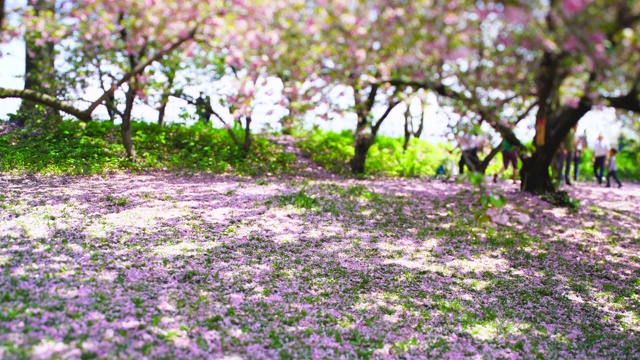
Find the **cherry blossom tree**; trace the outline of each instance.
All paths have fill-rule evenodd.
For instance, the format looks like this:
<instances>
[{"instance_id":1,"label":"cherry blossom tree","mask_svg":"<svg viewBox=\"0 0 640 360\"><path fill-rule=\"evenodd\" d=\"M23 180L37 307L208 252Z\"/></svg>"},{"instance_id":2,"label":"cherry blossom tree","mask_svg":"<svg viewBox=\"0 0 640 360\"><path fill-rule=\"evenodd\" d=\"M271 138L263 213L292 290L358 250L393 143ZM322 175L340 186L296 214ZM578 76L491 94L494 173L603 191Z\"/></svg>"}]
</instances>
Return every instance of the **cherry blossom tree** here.
<instances>
[{"instance_id":1,"label":"cherry blossom tree","mask_svg":"<svg viewBox=\"0 0 640 360\"><path fill-rule=\"evenodd\" d=\"M556 191L548 170L555 152L577 122L593 108L607 105L630 110L637 104L638 54L638 22L640 18L640 8L636 2L628 1L565 0L549 1L483 2L476 6L478 36L467 38L466 49L475 49L461 60L447 63L433 88L456 110L477 124L486 122L511 143L522 146L513 133L513 127L530 112L535 113L536 124L535 149L531 157L524 157L521 173L522 189L531 192L543 192ZM509 108L520 108L519 114L504 111Z\"/></svg>"},{"instance_id":2,"label":"cherry blossom tree","mask_svg":"<svg viewBox=\"0 0 640 360\"><path fill-rule=\"evenodd\" d=\"M307 26L302 36L307 36L318 56L319 72L324 80L324 86L347 87L348 91L342 91L347 96L352 97L350 110L356 115L357 121L355 128L355 154L350 163L353 173L364 173L368 150L374 142L381 125L391 112L402 101L400 94L410 89L415 90L426 87L435 88L434 81L439 67L444 59L454 59L467 53L463 42L476 30L466 20L465 14L472 2L458 1L417 1L408 3L404 1L323 1L312 8L306 21Z\"/></svg>"},{"instance_id":3,"label":"cherry blossom tree","mask_svg":"<svg viewBox=\"0 0 640 360\"><path fill-rule=\"evenodd\" d=\"M513 6L508 6L503 14L503 31L501 35L507 47L512 47L532 58L535 62L532 71L533 81L532 96L537 104L536 115L536 149L530 158L525 159L521 173L523 190L531 192L546 192L555 190L548 169L554 154L570 131L585 114L596 106L615 105L615 100L607 102L610 94L618 94L621 88L629 91L624 96L632 93L638 74L638 39L629 33L637 35L640 18L640 5L632 1L563 0L547 2L526 2Z\"/></svg>"},{"instance_id":4,"label":"cherry blossom tree","mask_svg":"<svg viewBox=\"0 0 640 360\"><path fill-rule=\"evenodd\" d=\"M217 52L224 54L224 68L227 74L224 87L217 95L220 105L224 107L229 116L227 117L210 107L210 111L224 126L239 149L246 155L250 152L252 141L252 131L253 113L258 103L261 90L265 89L269 77L276 75L280 57L290 49L289 44L281 38L283 27L280 23L287 23L290 27L293 21L290 17L295 15L295 1L288 2L284 1L271 3L267 6L259 2L252 4L244 4L244 8L239 12L241 17L229 18L227 24L216 39L215 43L203 44L201 51L203 55L200 66L218 66L216 57L212 60L209 54ZM287 64L288 73L300 74L294 70L295 63ZM262 93L262 98L269 97ZM277 106L271 102L270 107ZM220 80L216 76L215 81Z\"/></svg>"},{"instance_id":5,"label":"cherry blossom tree","mask_svg":"<svg viewBox=\"0 0 640 360\"><path fill-rule=\"evenodd\" d=\"M128 157L136 158L131 139L131 113L136 98L144 94L146 83L145 71L150 65L167 55L179 51L187 51L197 42L208 42L214 39L225 24L225 18L232 17L238 19L249 15L241 11L246 2L234 1L222 4L217 1L157 1L105 0L101 1L71 1L57 2L55 11L39 12L33 11L33 2L18 13L24 18L25 31L31 34L37 29L36 45L52 42L65 53L67 62L72 64L78 76L95 78L99 67L107 68L113 80L112 85L96 99L89 101L88 107L82 109L76 104L83 98L59 99L54 94L30 89L16 89L0 88L0 98L17 97L65 112L81 120L88 121L95 110L121 88L125 89L125 108L121 111L123 141ZM97 58L99 66L95 67Z\"/></svg>"}]
</instances>

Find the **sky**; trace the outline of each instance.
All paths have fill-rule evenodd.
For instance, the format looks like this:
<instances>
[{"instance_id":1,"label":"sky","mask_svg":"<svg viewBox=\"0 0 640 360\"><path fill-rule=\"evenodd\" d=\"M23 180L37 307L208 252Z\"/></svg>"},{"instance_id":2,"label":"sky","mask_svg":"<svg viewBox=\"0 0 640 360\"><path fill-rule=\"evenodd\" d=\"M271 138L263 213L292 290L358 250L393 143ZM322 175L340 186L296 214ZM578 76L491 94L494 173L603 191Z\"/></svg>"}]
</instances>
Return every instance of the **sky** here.
<instances>
[{"instance_id":1,"label":"sky","mask_svg":"<svg viewBox=\"0 0 640 360\"><path fill-rule=\"evenodd\" d=\"M0 44L0 86L11 88L21 89L24 84L22 78L24 71L24 41L15 41L8 44ZM611 143L615 143L621 131L621 126L616 120L615 110L611 109L591 111L580 120L578 131L580 135L586 130L589 143L593 144L598 135L602 134ZM431 94L428 98L429 105L425 113L425 121L424 130L421 138L433 143L446 142L449 134L447 110L439 107L435 96ZM380 128L380 135L394 137L404 137L404 118L405 106L399 105L393 110ZM284 112L283 108L275 109L271 106L257 105L253 113L254 129L260 132L268 124L277 129L277 120ZM347 129L351 130L355 129L355 115L329 121L318 119L312 114L305 117L305 127L316 125L325 130L341 131ZM168 104L166 118L167 122L186 122L180 117L186 102L172 98ZM138 105L134 110L133 114L134 118L152 122L157 120L157 110L145 105ZM7 118L8 114L16 112L20 104L20 99L0 99L0 120ZM523 142L534 138L533 119L529 119L522 122L516 129L516 134ZM100 95L100 91L96 88L88 90L85 95L85 99L97 99ZM100 107L95 114L96 118L107 119L106 108ZM195 87L184 91L196 97L201 89ZM282 87L274 81L270 81L267 86L279 91ZM218 87L230 86L223 81L215 86ZM217 103L216 99L212 97L213 103ZM188 111L193 112L193 108Z\"/></svg>"}]
</instances>

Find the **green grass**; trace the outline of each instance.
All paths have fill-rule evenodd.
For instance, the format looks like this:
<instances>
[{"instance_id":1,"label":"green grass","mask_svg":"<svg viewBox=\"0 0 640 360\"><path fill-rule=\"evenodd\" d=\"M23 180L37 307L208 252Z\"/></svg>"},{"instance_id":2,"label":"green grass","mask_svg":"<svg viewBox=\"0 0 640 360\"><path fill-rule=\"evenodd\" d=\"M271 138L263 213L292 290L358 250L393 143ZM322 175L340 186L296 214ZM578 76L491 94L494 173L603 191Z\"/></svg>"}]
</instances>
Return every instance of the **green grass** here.
<instances>
[{"instance_id":1,"label":"green grass","mask_svg":"<svg viewBox=\"0 0 640 360\"><path fill-rule=\"evenodd\" d=\"M366 164L366 172L370 175L375 175L409 177L418 177L433 176L438 166L444 162L453 158L447 150L452 148L448 145L444 147L439 144L432 144L419 139L412 139L406 152L402 149L403 138L393 138L378 136L369 151ZM346 130L339 133L328 131L317 131L298 134L301 139L298 143L298 147L315 162L332 172L342 174L349 174L348 162L354 154L354 139L351 131Z\"/></svg>"},{"instance_id":2,"label":"green grass","mask_svg":"<svg viewBox=\"0 0 640 360\"><path fill-rule=\"evenodd\" d=\"M126 157L120 138L120 127L107 122L90 122L85 125L75 121L63 121L57 127L41 128L35 127L18 130L0 137L0 172L9 172L64 175L101 174L106 172L160 170L187 172L235 173L240 175L281 174L290 172L295 159L294 155L286 153L259 135L255 135L251 154L246 158L233 142L225 129L215 129L199 123L193 126L174 124L163 126L141 122L133 122L133 140L138 159L136 163L131 163ZM453 145L431 144L421 139L413 139L405 152L402 148L403 139L378 136L367 157L366 170L368 175L398 177L432 177L439 165L457 161L457 155L452 155ZM339 133L327 131L316 131L297 134L299 138L298 147L315 162L332 172L345 175L350 173L348 162L354 154L354 141L352 131L346 130ZM630 141L617 156L620 176L623 180L640 180L640 151L637 143ZM587 150L583 155L580 171L580 179L593 180L592 154ZM486 174L494 174L501 166L501 153L489 165ZM511 177L509 171L504 177Z\"/></svg>"},{"instance_id":3,"label":"green grass","mask_svg":"<svg viewBox=\"0 0 640 360\"><path fill-rule=\"evenodd\" d=\"M306 209L311 209L318 206L319 204L318 200L309 196L303 188L297 192L287 195L276 195L271 201L271 199L267 201L267 205L270 205L275 201L280 208L287 205L292 205L297 208Z\"/></svg>"},{"instance_id":4,"label":"green grass","mask_svg":"<svg viewBox=\"0 0 640 360\"><path fill-rule=\"evenodd\" d=\"M85 125L75 121L64 121L52 130L33 128L22 129L0 137L0 171L66 175L97 174L113 171L130 170L134 171L155 170L162 170L196 172L201 171L217 173L230 172L245 175L256 175L266 173L288 173L295 159L293 155L282 152L280 148L269 143L264 137L255 136L251 153L246 158L233 142L225 129L216 129L200 124L189 126L174 124L166 126L137 122L132 124L134 145L137 155L137 160L134 164L126 158L120 135L120 128L108 122L90 122Z\"/></svg>"}]
</instances>

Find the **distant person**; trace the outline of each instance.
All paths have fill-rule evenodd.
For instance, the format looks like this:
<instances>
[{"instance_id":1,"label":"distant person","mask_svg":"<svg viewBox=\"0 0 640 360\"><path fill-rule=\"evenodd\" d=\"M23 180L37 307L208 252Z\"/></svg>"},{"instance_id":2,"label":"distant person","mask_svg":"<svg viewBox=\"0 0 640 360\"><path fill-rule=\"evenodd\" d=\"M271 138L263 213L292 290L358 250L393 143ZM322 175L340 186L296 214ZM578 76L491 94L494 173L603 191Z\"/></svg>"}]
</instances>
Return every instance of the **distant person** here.
<instances>
[{"instance_id":1,"label":"distant person","mask_svg":"<svg viewBox=\"0 0 640 360\"><path fill-rule=\"evenodd\" d=\"M599 184L602 184L604 179L604 171L607 153L608 151L608 147L603 141L603 136L600 134L598 137L596 142L594 146L594 172Z\"/></svg>"},{"instance_id":2,"label":"distant person","mask_svg":"<svg viewBox=\"0 0 640 360\"><path fill-rule=\"evenodd\" d=\"M621 135L618 138L618 152L622 151L622 150L624 147L624 138L621 133Z\"/></svg>"},{"instance_id":3,"label":"distant person","mask_svg":"<svg viewBox=\"0 0 640 360\"><path fill-rule=\"evenodd\" d=\"M478 152L478 148L479 142L478 138L470 134L465 134L456 138L461 151L461 156L460 160L458 164L459 168L459 174L463 174L465 165L469 171L475 172L476 168L479 163Z\"/></svg>"},{"instance_id":4,"label":"distant person","mask_svg":"<svg viewBox=\"0 0 640 360\"><path fill-rule=\"evenodd\" d=\"M565 138L563 142L565 150L564 163L564 180L566 184L570 186L572 185L570 180L571 176L571 166L574 161L575 151L575 132L577 125L571 129Z\"/></svg>"},{"instance_id":5,"label":"distant person","mask_svg":"<svg viewBox=\"0 0 640 360\"><path fill-rule=\"evenodd\" d=\"M200 92L200 96L197 98L195 103L196 107L196 111L199 117L199 120L208 125L211 114L212 116L210 101L210 97L208 96L205 97L203 92Z\"/></svg>"},{"instance_id":6,"label":"distant person","mask_svg":"<svg viewBox=\"0 0 640 360\"><path fill-rule=\"evenodd\" d=\"M105 103L107 110L108 115L110 119L110 121L114 122L115 120L116 113L115 96L113 93L110 93L105 101Z\"/></svg>"},{"instance_id":7,"label":"distant person","mask_svg":"<svg viewBox=\"0 0 640 360\"><path fill-rule=\"evenodd\" d=\"M582 154L584 150L588 148L587 138L587 134L586 129L582 136L577 136L575 143L575 151L573 160L574 166L574 182L577 181L579 174L579 169L581 162ZM576 127L577 130L577 124Z\"/></svg>"},{"instance_id":8,"label":"distant person","mask_svg":"<svg viewBox=\"0 0 640 360\"><path fill-rule=\"evenodd\" d=\"M618 171L616 159L617 150L612 148L609 152L609 159L608 166L607 181L606 186L610 188L610 179L612 176L617 183L619 188L623 187L617 176L617 169Z\"/></svg>"},{"instance_id":9,"label":"distant person","mask_svg":"<svg viewBox=\"0 0 640 360\"><path fill-rule=\"evenodd\" d=\"M503 166L498 173L494 174L493 181L497 184L497 178L503 174L507 170L510 164L512 167L513 173L512 177L514 185L517 181L517 177L518 173L517 171L518 167L518 152L517 148L512 145L507 139L504 139L502 143L502 152Z\"/></svg>"}]
</instances>

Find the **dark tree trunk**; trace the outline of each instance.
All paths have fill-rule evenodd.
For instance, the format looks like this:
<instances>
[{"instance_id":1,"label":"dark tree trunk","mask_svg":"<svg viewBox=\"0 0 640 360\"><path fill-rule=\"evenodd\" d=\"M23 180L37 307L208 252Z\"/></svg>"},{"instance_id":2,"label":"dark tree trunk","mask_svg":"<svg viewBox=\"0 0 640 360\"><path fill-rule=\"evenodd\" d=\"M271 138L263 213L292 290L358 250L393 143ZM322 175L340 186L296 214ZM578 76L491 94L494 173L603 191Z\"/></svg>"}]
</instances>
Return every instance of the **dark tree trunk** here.
<instances>
[{"instance_id":1,"label":"dark tree trunk","mask_svg":"<svg viewBox=\"0 0 640 360\"><path fill-rule=\"evenodd\" d=\"M165 124L164 118L166 109L169 99L175 78L175 73L170 71L168 75L167 73L168 79L167 88L165 92L161 95L160 105L158 109L158 121L157 121L160 126ZM209 106L210 108L210 103Z\"/></svg>"},{"instance_id":2,"label":"dark tree trunk","mask_svg":"<svg viewBox=\"0 0 640 360\"><path fill-rule=\"evenodd\" d=\"M520 171L521 185L521 190L535 194L539 194L555 192L556 190L549 172L549 167L554 154L549 154L540 151L536 151L533 156L523 159L523 164Z\"/></svg>"},{"instance_id":3,"label":"dark tree trunk","mask_svg":"<svg viewBox=\"0 0 640 360\"><path fill-rule=\"evenodd\" d=\"M575 126L581 117L591 109L591 103L586 98L582 98L577 108L559 107L559 88L567 73L560 68L562 58L549 52L545 52L540 64L536 77L536 86L538 97L538 110L536 116L536 142L539 135L544 135L544 144L536 144L536 149L531 157L523 158L523 165L520 171L521 185L521 190L536 194L555 192L556 190L549 172L549 167L554 155L569 132L571 128ZM540 126L544 121L544 129Z\"/></svg>"},{"instance_id":4,"label":"dark tree trunk","mask_svg":"<svg viewBox=\"0 0 640 360\"><path fill-rule=\"evenodd\" d=\"M368 151L372 144L374 140L369 136L362 136L356 138L354 157L352 158L350 163L352 172L355 174L361 174L365 173L365 165Z\"/></svg>"},{"instance_id":5,"label":"dark tree trunk","mask_svg":"<svg viewBox=\"0 0 640 360\"><path fill-rule=\"evenodd\" d=\"M242 149L245 155L249 154L252 143L252 139L250 129L251 122L252 120L251 116L246 116L245 119L246 125L244 131L245 132L244 137L244 141Z\"/></svg>"},{"instance_id":6,"label":"dark tree trunk","mask_svg":"<svg viewBox=\"0 0 640 360\"><path fill-rule=\"evenodd\" d=\"M135 150L133 145L131 123L131 116L135 98L136 94L134 88L130 86L126 94L126 105L124 113L122 117L121 132L122 140L127 156L132 162L136 162L136 155Z\"/></svg>"},{"instance_id":7,"label":"dark tree trunk","mask_svg":"<svg viewBox=\"0 0 640 360\"><path fill-rule=\"evenodd\" d=\"M536 194L543 193L555 192L556 190L549 172L549 167L556 152L570 131L587 112L591 109L592 105L591 101L584 96L580 101L578 107L572 108L566 106L560 109L554 116L549 119L545 134L545 141L544 145L538 146L531 157L523 159L523 165L520 172L522 190Z\"/></svg>"},{"instance_id":8,"label":"dark tree trunk","mask_svg":"<svg viewBox=\"0 0 640 360\"><path fill-rule=\"evenodd\" d=\"M366 114L363 118L362 113L358 120L358 123L356 128L355 137L354 156L350 161L351 171L355 174L364 174L367 155L370 148L375 138L375 133L374 129L371 129L370 125L366 118Z\"/></svg>"},{"instance_id":9,"label":"dark tree trunk","mask_svg":"<svg viewBox=\"0 0 640 360\"><path fill-rule=\"evenodd\" d=\"M412 137L419 139L423 130L424 124L424 115L425 111L424 106L420 117L420 123L418 129L414 131L415 125L413 122L413 118L411 116L409 108L409 104L407 104L407 109L405 113L405 117L404 132L405 136L403 145L403 149L405 153L408 148L409 143Z\"/></svg>"},{"instance_id":10,"label":"dark tree trunk","mask_svg":"<svg viewBox=\"0 0 640 360\"><path fill-rule=\"evenodd\" d=\"M34 40L27 34L25 38L26 49L25 54L25 80L24 89L37 91L54 97L56 96L55 71L54 64L55 58L53 42L48 42L41 46L37 46ZM15 124L24 127L29 119L39 119L56 117L60 117L59 111L48 108L42 109L42 107L33 102L27 101L22 101ZM33 5L36 12L51 10L55 9L53 3L47 0L38 0Z\"/></svg>"},{"instance_id":11,"label":"dark tree trunk","mask_svg":"<svg viewBox=\"0 0 640 360\"><path fill-rule=\"evenodd\" d=\"M386 110L382 116L375 122L370 118L370 114L375 102L375 100L379 87L377 84L372 84L366 100L356 91L355 99L356 105L356 112L358 119L355 135L354 157L350 161L351 170L355 174L361 174L365 173L365 165L368 151L374 142L378 131L381 125L393 109L399 102L392 99L389 102Z\"/></svg>"},{"instance_id":12,"label":"dark tree trunk","mask_svg":"<svg viewBox=\"0 0 640 360\"><path fill-rule=\"evenodd\" d=\"M3 28L5 13L5 0L0 0L0 36L2 33Z\"/></svg>"},{"instance_id":13,"label":"dark tree trunk","mask_svg":"<svg viewBox=\"0 0 640 360\"><path fill-rule=\"evenodd\" d=\"M410 131L410 122L412 122L412 120L409 109L409 105L407 105L407 109L405 113L404 134L404 138L403 149L406 153L412 134L412 128Z\"/></svg>"},{"instance_id":14,"label":"dark tree trunk","mask_svg":"<svg viewBox=\"0 0 640 360\"><path fill-rule=\"evenodd\" d=\"M158 110L158 119L157 121L158 125L162 125L161 126L165 124L164 118L165 116L166 107L167 105L165 101L163 104L162 102Z\"/></svg>"},{"instance_id":15,"label":"dark tree trunk","mask_svg":"<svg viewBox=\"0 0 640 360\"><path fill-rule=\"evenodd\" d=\"M378 121L374 124L369 123L366 115L359 118L355 136L354 156L350 161L352 173L357 174L363 174L365 171L365 165L368 151L375 141L380 126L394 107L397 105L397 102L391 102L386 111Z\"/></svg>"}]
</instances>

